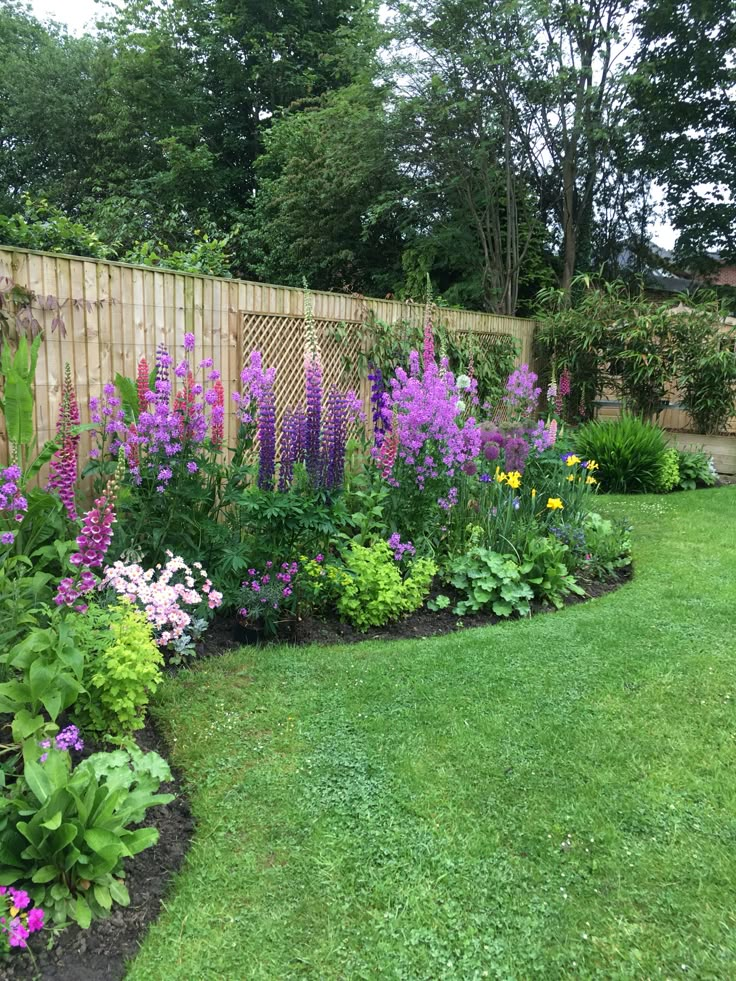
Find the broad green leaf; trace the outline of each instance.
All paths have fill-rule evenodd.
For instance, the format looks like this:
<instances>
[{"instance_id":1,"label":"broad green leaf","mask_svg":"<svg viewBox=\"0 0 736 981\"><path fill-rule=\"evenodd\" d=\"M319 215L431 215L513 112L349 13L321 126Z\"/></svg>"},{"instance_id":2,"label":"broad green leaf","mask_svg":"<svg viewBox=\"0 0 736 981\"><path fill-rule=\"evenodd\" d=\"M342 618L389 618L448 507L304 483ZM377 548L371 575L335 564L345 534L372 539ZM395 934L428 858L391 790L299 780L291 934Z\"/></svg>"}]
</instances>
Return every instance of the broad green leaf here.
<instances>
[{"instance_id":1,"label":"broad green leaf","mask_svg":"<svg viewBox=\"0 0 736 981\"><path fill-rule=\"evenodd\" d=\"M74 918L78 924L82 929L86 929L90 926L92 919L91 911L88 902L81 896L77 896L74 913Z\"/></svg>"},{"instance_id":2,"label":"broad green leaf","mask_svg":"<svg viewBox=\"0 0 736 981\"><path fill-rule=\"evenodd\" d=\"M59 875L59 870L54 866L50 865L46 865L37 870L32 877L32 881L35 883L42 884L50 882Z\"/></svg>"}]
</instances>

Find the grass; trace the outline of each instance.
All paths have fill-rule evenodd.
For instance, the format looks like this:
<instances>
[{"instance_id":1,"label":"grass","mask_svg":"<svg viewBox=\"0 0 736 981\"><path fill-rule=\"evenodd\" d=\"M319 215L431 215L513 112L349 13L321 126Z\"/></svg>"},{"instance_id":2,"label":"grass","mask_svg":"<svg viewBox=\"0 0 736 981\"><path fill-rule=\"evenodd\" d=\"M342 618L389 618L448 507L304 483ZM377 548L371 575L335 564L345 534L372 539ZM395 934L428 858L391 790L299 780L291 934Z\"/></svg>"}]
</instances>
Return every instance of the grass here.
<instances>
[{"instance_id":1,"label":"grass","mask_svg":"<svg viewBox=\"0 0 736 981\"><path fill-rule=\"evenodd\" d=\"M463 979L736 977L736 683L734 679L734 602L736 598L736 487L655 498L606 499L606 510L630 516L635 526L635 580L613 594L561 613L424 641L368 643L356 647L247 650L197 666L165 684L156 710L187 783L199 825L187 863L128 975L128 981L319 978Z\"/></svg>"}]
</instances>

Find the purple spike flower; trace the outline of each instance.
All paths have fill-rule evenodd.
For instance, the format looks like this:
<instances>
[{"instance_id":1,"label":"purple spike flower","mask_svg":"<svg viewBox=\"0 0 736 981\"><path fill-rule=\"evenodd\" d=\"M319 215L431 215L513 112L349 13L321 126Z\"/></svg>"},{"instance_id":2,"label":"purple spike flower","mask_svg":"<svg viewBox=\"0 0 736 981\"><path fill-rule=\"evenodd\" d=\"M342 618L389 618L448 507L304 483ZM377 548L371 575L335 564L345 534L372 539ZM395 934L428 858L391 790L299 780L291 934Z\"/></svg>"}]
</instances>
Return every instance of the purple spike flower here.
<instances>
[{"instance_id":1,"label":"purple spike flower","mask_svg":"<svg viewBox=\"0 0 736 981\"><path fill-rule=\"evenodd\" d=\"M308 358L306 366L306 413L305 436L305 460L308 473L314 485L319 486L321 475L320 444L322 401L322 368L318 352L313 352Z\"/></svg>"},{"instance_id":2,"label":"purple spike flower","mask_svg":"<svg viewBox=\"0 0 736 981\"><path fill-rule=\"evenodd\" d=\"M276 414L275 395L273 387L273 378L266 380L260 390L258 398L258 422L259 458L258 487L263 490L273 489L275 470L276 436Z\"/></svg>"}]
</instances>

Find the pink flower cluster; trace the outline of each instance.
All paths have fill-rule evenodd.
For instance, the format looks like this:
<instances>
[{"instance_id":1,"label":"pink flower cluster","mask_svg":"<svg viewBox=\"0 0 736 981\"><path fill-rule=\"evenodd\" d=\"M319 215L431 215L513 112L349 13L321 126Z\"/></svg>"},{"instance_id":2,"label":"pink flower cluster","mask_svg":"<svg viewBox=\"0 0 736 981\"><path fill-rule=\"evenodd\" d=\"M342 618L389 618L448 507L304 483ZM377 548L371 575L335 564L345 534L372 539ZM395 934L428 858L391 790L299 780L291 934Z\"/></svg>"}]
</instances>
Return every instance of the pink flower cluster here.
<instances>
[{"instance_id":1,"label":"pink flower cluster","mask_svg":"<svg viewBox=\"0 0 736 981\"><path fill-rule=\"evenodd\" d=\"M223 390L220 372L214 369L211 357L200 361L196 370L206 372L206 378L199 382L189 358L194 347L193 335L188 333L184 340L185 357L177 365L163 344L158 346L156 357L156 371L152 383L145 358L140 359L136 380L138 414L135 422L130 423L112 384L104 385L103 398L90 399L91 421L101 427L97 434L99 446L92 452L93 457L100 457L109 439L109 452L116 455L122 445L134 482L141 483L145 477L154 483L158 491L163 493L174 474L168 463L186 457L185 462L191 459L191 449L205 443L209 434L212 447L218 448L222 445L225 415ZM182 380L179 390L175 390L176 379Z\"/></svg>"},{"instance_id":2,"label":"pink flower cluster","mask_svg":"<svg viewBox=\"0 0 736 981\"><path fill-rule=\"evenodd\" d=\"M0 895L2 903L8 906L7 915L0 915L0 931L5 935L10 948L27 948L27 937L32 933L40 931L44 925L44 911L39 907L28 909L31 901L27 892L13 887L0 886Z\"/></svg>"},{"instance_id":3,"label":"pink flower cluster","mask_svg":"<svg viewBox=\"0 0 736 981\"><path fill-rule=\"evenodd\" d=\"M139 564L124 565L120 560L107 567L99 588L109 587L142 609L154 629L154 636L158 645L164 647L185 635L198 609L205 603L211 611L222 605L222 594L214 589L213 585L201 563L197 562L190 568L181 557L175 555L169 550L167 554L168 560L163 567L159 564L153 569L144 570Z\"/></svg>"},{"instance_id":4,"label":"pink flower cluster","mask_svg":"<svg viewBox=\"0 0 736 981\"><path fill-rule=\"evenodd\" d=\"M398 367L390 385L390 391L384 394L382 416L391 428L388 434L378 434L378 445L374 453L389 483L398 484L393 462L399 460L412 469L418 487L423 488L426 480L440 476L453 476L458 469L477 456L480 450L481 431L473 415L465 418L467 403L476 404L477 381L467 378L462 390L458 385L444 358L439 366L433 361L429 361L420 375L419 354L413 351L410 356L410 372ZM429 345L425 342L425 357L432 351Z\"/></svg>"}]
</instances>

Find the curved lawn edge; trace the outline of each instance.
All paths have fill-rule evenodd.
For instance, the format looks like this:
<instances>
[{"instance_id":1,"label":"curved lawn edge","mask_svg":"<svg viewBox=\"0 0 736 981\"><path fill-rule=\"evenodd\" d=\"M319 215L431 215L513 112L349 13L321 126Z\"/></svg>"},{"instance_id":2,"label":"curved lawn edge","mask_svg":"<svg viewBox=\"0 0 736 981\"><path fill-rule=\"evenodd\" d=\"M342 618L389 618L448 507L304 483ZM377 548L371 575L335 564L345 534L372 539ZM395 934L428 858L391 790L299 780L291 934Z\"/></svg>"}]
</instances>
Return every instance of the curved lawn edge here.
<instances>
[{"instance_id":1,"label":"curved lawn edge","mask_svg":"<svg viewBox=\"0 0 736 981\"><path fill-rule=\"evenodd\" d=\"M653 498L601 499L605 510L633 518L636 579L609 595L544 617L428 639L343 646L247 650L209 661L165 683L156 712L187 784L198 825L191 852L167 902L127 975L130 980L177 978L620 976L666 977L687 970L700 977L736 974L732 926L736 877L733 843L736 784L733 763L733 595L736 572L736 487Z\"/></svg>"}]
</instances>

